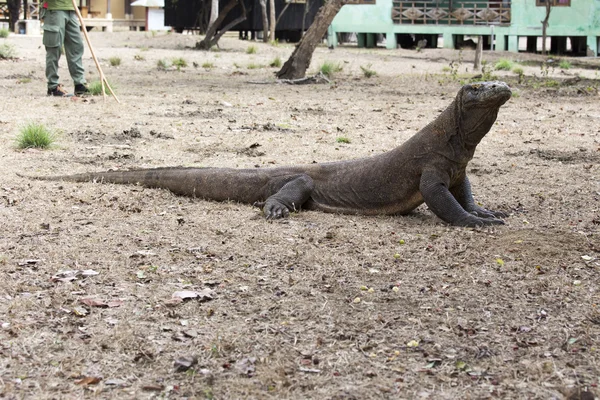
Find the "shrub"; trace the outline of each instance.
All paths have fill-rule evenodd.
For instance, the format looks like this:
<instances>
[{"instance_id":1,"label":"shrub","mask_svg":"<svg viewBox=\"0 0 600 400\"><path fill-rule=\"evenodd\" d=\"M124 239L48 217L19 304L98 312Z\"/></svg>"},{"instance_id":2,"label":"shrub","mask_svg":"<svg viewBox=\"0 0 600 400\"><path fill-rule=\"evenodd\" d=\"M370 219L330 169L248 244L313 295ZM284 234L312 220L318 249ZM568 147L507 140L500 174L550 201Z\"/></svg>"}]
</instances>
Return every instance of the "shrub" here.
<instances>
[{"instance_id":1,"label":"shrub","mask_svg":"<svg viewBox=\"0 0 600 400\"><path fill-rule=\"evenodd\" d=\"M362 70L363 74L366 78L369 78L377 75L377 72L371 69L370 70L371 64L366 65L368 66L360 66L361 70Z\"/></svg>"},{"instance_id":2,"label":"shrub","mask_svg":"<svg viewBox=\"0 0 600 400\"><path fill-rule=\"evenodd\" d=\"M112 67L116 67L121 65L121 59L122 58L114 56L116 57L111 57L109 58L109 62Z\"/></svg>"},{"instance_id":3,"label":"shrub","mask_svg":"<svg viewBox=\"0 0 600 400\"><path fill-rule=\"evenodd\" d=\"M6 29L2 28L4 29L0 29L0 38L6 38L8 37L10 32L8 31L10 30Z\"/></svg>"},{"instance_id":4,"label":"shrub","mask_svg":"<svg viewBox=\"0 0 600 400\"><path fill-rule=\"evenodd\" d=\"M559 64L559 67L562 69L570 69L571 67L571 63L569 61L565 60L561 60Z\"/></svg>"},{"instance_id":5,"label":"shrub","mask_svg":"<svg viewBox=\"0 0 600 400\"><path fill-rule=\"evenodd\" d=\"M20 132L16 140L18 148L22 149L31 148L47 149L55 140L54 134L42 124L36 123L28 123L25 127L21 128Z\"/></svg>"},{"instance_id":6,"label":"shrub","mask_svg":"<svg viewBox=\"0 0 600 400\"><path fill-rule=\"evenodd\" d=\"M281 58L278 56L274 58L269 65L271 67L276 68L280 68L282 64Z\"/></svg>"},{"instance_id":7,"label":"shrub","mask_svg":"<svg viewBox=\"0 0 600 400\"><path fill-rule=\"evenodd\" d=\"M101 81L97 80L99 81L94 81L88 84L88 88L91 95L95 96L103 94L102 93L102 85ZM116 88L115 88L114 84L109 82L110 85L113 91L116 92ZM109 89L107 88L105 83L105 93L108 94L110 93Z\"/></svg>"},{"instance_id":8,"label":"shrub","mask_svg":"<svg viewBox=\"0 0 600 400\"><path fill-rule=\"evenodd\" d=\"M514 66L514 62L510 60L504 59L500 59L495 65L495 69L498 70L503 70L510 71Z\"/></svg>"},{"instance_id":9,"label":"shrub","mask_svg":"<svg viewBox=\"0 0 600 400\"><path fill-rule=\"evenodd\" d=\"M249 54L255 54L257 53L257 49L256 46L252 45L250 46L248 46L247 50L246 48L246 53Z\"/></svg>"},{"instance_id":10,"label":"shrub","mask_svg":"<svg viewBox=\"0 0 600 400\"><path fill-rule=\"evenodd\" d=\"M325 61L319 68L320 72L322 73L326 76L331 77L336 73L342 71L343 68L340 63L335 63L327 61Z\"/></svg>"},{"instance_id":11,"label":"shrub","mask_svg":"<svg viewBox=\"0 0 600 400\"><path fill-rule=\"evenodd\" d=\"M159 59L157 62L157 68L160 70L165 70L171 67L171 65L172 65L170 61L163 59Z\"/></svg>"},{"instance_id":12,"label":"shrub","mask_svg":"<svg viewBox=\"0 0 600 400\"><path fill-rule=\"evenodd\" d=\"M173 65L179 70L188 66L187 61L183 58L179 57L181 58L174 58L172 61L172 65Z\"/></svg>"},{"instance_id":13,"label":"shrub","mask_svg":"<svg viewBox=\"0 0 600 400\"><path fill-rule=\"evenodd\" d=\"M0 59L11 59L15 57L16 56L16 52L14 46L7 44L3 44L1 45L0 46Z\"/></svg>"}]
</instances>

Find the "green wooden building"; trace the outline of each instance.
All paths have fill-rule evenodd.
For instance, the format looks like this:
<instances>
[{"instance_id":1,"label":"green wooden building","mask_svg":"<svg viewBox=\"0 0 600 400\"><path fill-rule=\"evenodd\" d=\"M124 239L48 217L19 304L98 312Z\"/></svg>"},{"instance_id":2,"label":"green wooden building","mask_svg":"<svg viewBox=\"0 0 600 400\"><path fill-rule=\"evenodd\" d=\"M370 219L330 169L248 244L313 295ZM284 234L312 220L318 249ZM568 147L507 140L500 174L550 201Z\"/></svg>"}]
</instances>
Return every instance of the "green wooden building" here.
<instances>
[{"instance_id":1,"label":"green wooden building","mask_svg":"<svg viewBox=\"0 0 600 400\"><path fill-rule=\"evenodd\" d=\"M550 53L563 53L568 50L575 54L597 56L600 36L600 0L435 0L416 1L406 0L353 0L348 4L344 5L329 27L328 39L330 46L336 46L342 33L356 33L359 47L375 47L377 35L384 34L387 48L406 47L419 40L427 39L427 47L438 47L438 38L443 38L443 47L456 48L461 46L466 36L483 36L485 47L516 52L520 50L535 51L541 48L542 24L546 12L545 1L552 1L552 6L547 32L550 42Z\"/></svg>"}]
</instances>

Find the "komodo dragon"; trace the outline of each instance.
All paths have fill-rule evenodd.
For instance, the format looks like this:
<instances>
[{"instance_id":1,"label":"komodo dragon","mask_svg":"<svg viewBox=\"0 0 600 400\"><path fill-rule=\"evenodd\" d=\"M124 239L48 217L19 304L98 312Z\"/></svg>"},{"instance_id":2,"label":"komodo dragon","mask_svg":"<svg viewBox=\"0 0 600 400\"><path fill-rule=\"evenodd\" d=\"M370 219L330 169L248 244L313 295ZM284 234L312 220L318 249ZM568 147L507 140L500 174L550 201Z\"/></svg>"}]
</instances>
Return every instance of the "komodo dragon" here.
<instances>
[{"instance_id":1,"label":"komodo dragon","mask_svg":"<svg viewBox=\"0 0 600 400\"><path fill-rule=\"evenodd\" d=\"M263 169L195 168L180 167L85 173L76 175L36 177L43 180L80 182L95 181L122 184L138 184L145 187L167 189L176 194L218 201L231 200L261 206L267 219L287 217L290 212L301 208L336 213L375 215L382 214L407 214L424 202L440 219L457 226L477 226L503 224L504 213L483 209L474 202L469 181L466 175L466 166L472 158L477 145L494 124L499 109L511 96L511 89L503 82L483 82L464 85L452 103L433 121L400 146L377 156L344 161Z\"/></svg>"}]
</instances>

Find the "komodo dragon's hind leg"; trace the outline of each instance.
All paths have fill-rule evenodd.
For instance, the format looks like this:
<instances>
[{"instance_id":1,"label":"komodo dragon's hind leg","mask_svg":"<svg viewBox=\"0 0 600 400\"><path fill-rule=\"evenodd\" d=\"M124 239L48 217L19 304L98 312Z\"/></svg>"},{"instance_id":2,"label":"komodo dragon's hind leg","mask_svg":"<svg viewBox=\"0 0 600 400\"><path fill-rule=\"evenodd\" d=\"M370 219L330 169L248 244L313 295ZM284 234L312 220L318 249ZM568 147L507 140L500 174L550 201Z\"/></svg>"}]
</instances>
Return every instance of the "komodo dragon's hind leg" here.
<instances>
[{"instance_id":1,"label":"komodo dragon's hind leg","mask_svg":"<svg viewBox=\"0 0 600 400\"><path fill-rule=\"evenodd\" d=\"M314 183L311 177L305 174L294 177L290 180L286 179L287 181L277 192L267 198L265 202L256 203L255 205L263 208L263 212L266 219L275 219L288 217L290 212L298 210L310 197L314 188Z\"/></svg>"},{"instance_id":2,"label":"komodo dragon's hind leg","mask_svg":"<svg viewBox=\"0 0 600 400\"><path fill-rule=\"evenodd\" d=\"M471 186L468 177L465 176L464 180L457 186L451 189L451 192L464 209L468 212L479 217L486 218L505 218L508 216L505 212L488 210L477 205L474 200L471 189Z\"/></svg>"}]
</instances>

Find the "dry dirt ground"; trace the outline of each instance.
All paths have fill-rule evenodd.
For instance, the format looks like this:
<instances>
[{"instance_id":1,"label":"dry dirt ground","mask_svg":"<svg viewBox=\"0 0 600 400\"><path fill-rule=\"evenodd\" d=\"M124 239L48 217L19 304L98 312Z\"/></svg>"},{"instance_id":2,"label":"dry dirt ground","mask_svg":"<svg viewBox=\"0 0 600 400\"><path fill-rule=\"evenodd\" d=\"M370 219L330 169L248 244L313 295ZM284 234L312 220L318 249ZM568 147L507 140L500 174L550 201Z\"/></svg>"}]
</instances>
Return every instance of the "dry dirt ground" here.
<instances>
[{"instance_id":1,"label":"dry dirt ground","mask_svg":"<svg viewBox=\"0 0 600 400\"><path fill-rule=\"evenodd\" d=\"M445 50L317 49L311 71L327 59L343 66L331 85L296 86L248 83L273 79L274 68L264 67L278 55L285 61L293 47L255 43L257 54L246 54L249 43L226 37L220 51L200 52L191 49L197 36L121 32L112 34L92 33L91 39L122 104L96 97L70 99L45 97L44 54L40 37L11 36L3 42L16 46L19 59L0 62L0 167L3 173L0 188L0 397L10 399L133 398L286 398L305 399L434 398L592 398L586 390L600 396L600 292L600 116L596 60L572 60L572 69L540 68L541 56L485 52L490 65L503 56L524 62L524 84L511 72L494 73L511 84L516 94L500 111L496 125L481 144L468 169L477 202L510 213L504 226L481 229L450 228L422 205L410 215L371 217L302 212L280 221L266 222L256 207L177 197L166 191L105 184L44 182L21 178L16 173L47 175L122 168L172 166L266 167L348 159L381 153L405 141L448 106L470 68L474 53ZM13 139L27 122L40 122L55 130L58 139L51 150L18 150ZM183 57L190 66L178 70L158 71L157 60ZM178 303L171 297L178 291L200 291L203 297ZM98 77L88 52L84 62L91 81ZM379 75L365 79L360 67L370 66ZM60 271L94 271L68 278ZM108 58L121 57L121 67L110 67ZM72 90L63 59L62 81ZM184 356L198 361L186 371L185 363ZM448 69L452 60L458 67L456 79Z\"/></svg>"}]
</instances>

